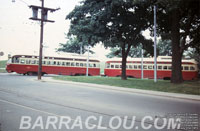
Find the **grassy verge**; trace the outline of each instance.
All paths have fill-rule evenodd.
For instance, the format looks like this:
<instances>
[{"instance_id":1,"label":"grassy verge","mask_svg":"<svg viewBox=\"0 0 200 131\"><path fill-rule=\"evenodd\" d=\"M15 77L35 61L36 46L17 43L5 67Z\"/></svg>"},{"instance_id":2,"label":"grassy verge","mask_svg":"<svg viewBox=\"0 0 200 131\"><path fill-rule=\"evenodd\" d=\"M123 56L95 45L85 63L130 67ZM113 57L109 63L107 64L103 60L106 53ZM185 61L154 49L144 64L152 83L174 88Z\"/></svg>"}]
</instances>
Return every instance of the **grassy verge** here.
<instances>
[{"instance_id":1,"label":"grassy verge","mask_svg":"<svg viewBox=\"0 0 200 131\"><path fill-rule=\"evenodd\" d=\"M0 61L0 73L4 73L8 72L4 69L1 68L4 68L6 67L6 62L8 61L4 60L2 61Z\"/></svg>"},{"instance_id":2,"label":"grassy verge","mask_svg":"<svg viewBox=\"0 0 200 131\"><path fill-rule=\"evenodd\" d=\"M127 80L121 80L120 78L114 77L94 77L76 76L56 76L58 77L54 77L54 79L59 80L73 81L76 82L92 83L106 85L116 86L128 88L133 88L147 90L159 91L166 92L181 93L185 94L189 94L200 95L200 80L192 81L185 81L184 83L180 84L173 84L169 82L171 81L158 80L157 84L156 82L155 84L153 80L145 80L135 79L131 78Z\"/></svg>"}]
</instances>

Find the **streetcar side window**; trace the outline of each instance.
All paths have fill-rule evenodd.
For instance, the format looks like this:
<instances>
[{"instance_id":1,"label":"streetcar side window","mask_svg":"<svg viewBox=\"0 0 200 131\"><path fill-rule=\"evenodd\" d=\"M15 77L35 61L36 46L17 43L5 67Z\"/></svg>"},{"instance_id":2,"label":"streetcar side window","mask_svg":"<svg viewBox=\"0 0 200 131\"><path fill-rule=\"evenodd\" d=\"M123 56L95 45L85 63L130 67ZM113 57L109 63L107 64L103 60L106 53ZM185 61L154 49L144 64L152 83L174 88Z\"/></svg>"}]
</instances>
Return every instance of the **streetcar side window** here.
<instances>
[{"instance_id":1,"label":"streetcar side window","mask_svg":"<svg viewBox=\"0 0 200 131\"><path fill-rule=\"evenodd\" d=\"M167 66L163 66L163 70L167 70Z\"/></svg>"},{"instance_id":2,"label":"streetcar side window","mask_svg":"<svg viewBox=\"0 0 200 131\"><path fill-rule=\"evenodd\" d=\"M57 65L61 65L61 61L60 63L58 60Z\"/></svg>"},{"instance_id":3,"label":"streetcar side window","mask_svg":"<svg viewBox=\"0 0 200 131\"><path fill-rule=\"evenodd\" d=\"M66 66L70 66L70 62L66 62Z\"/></svg>"},{"instance_id":4,"label":"streetcar side window","mask_svg":"<svg viewBox=\"0 0 200 131\"><path fill-rule=\"evenodd\" d=\"M153 68L151 64L150 66L149 64L148 69L152 69Z\"/></svg>"},{"instance_id":5,"label":"streetcar side window","mask_svg":"<svg viewBox=\"0 0 200 131\"><path fill-rule=\"evenodd\" d=\"M80 66L83 67L83 63L80 63Z\"/></svg>"},{"instance_id":6,"label":"streetcar side window","mask_svg":"<svg viewBox=\"0 0 200 131\"><path fill-rule=\"evenodd\" d=\"M93 67L96 67L96 64L93 64Z\"/></svg>"},{"instance_id":7,"label":"streetcar side window","mask_svg":"<svg viewBox=\"0 0 200 131\"><path fill-rule=\"evenodd\" d=\"M192 66L190 66L190 70L192 70L192 71L196 69Z\"/></svg>"},{"instance_id":8,"label":"streetcar side window","mask_svg":"<svg viewBox=\"0 0 200 131\"><path fill-rule=\"evenodd\" d=\"M47 65L51 65L51 61L49 61L48 60Z\"/></svg>"},{"instance_id":9,"label":"streetcar side window","mask_svg":"<svg viewBox=\"0 0 200 131\"><path fill-rule=\"evenodd\" d=\"M32 60L31 63L32 64L36 64L36 60Z\"/></svg>"},{"instance_id":10,"label":"streetcar side window","mask_svg":"<svg viewBox=\"0 0 200 131\"><path fill-rule=\"evenodd\" d=\"M54 60L53 65L56 65L56 61L55 62Z\"/></svg>"},{"instance_id":11,"label":"streetcar side window","mask_svg":"<svg viewBox=\"0 0 200 131\"><path fill-rule=\"evenodd\" d=\"M93 67L93 65L91 64L89 64L89 67Z\"/></svg>"},{"instance_id":12,"label":"streetcar side window","mask_svg":"<svg viewBox=\"0 0 200 131\"><path fill-rule=\"evenodd\" d=\"M129 69L132 69L134 67L131 65L129 65Z\"/></svg>"},{"instance_id":13,"label":"streetcar side window","mask_svg":"<svg viewBox=\"0 0 200 131\"><path fill-rule=\"evenodd\" d=\"M111 65L111 68L114 68L114 65Z\"/></svg>"},{"instance_id":14,"label":"streetcar side window","mask_svg":"<svg viewBox=\"0 0 200 131\"><path fill-rule=\"evenodd\" d=\"M19 63L19 58L14 58L14 63Z\"/></svg>"},{"instance_id":15,"label":"streetcar side window","mask_svg":"<svg viewBox=\"0 0 200 131\"><path fill-rule=\"evenodd\" d=\"M158 69L161 70L162 70L162 66L158 66Z\"/></svg>"},{"instance_id":16,"label":"streetcar side window","mask_svg":"<svg viewBox=\"0 0 200 131\"><path fill-rule=\"evenodd\" d=\"M74 66L76 64L73 62L72 61L71 66Z\"/></svg>"},{"instance_id":17,"label":"streetcar side window","mask_svg":"<svg viewBox=\"0 0 200 131\"><path fill-rule=\"evenodd\" d=\"M188 66L184 66L184 70L189 70L189 67Z\"/></svg>"},{"instance_id":18,"label":"streetcar side window","mask_svg":"<svg viewBox=\"0 0 200 131\"><path fill-rule=\"evenodd\" d=\"M134 65L134 69L137 69L137 65Z\"/></svg>"},{"instance_id":19,"label":"streetcar side window","mask_svg":"<svg viewBox=\"0 0 200 131\"><path fill-rule=\"evenodd\" d=\"M170 66L168 66L168 69L171 70L173 68Z\"/></svg>"},{"instance_id":20,"label":"streetcar side window","mask_svg":"<svg viewBox=\"0 0 200 131\"><path fill-rule=\"evenodd\" d=\"M119 65L115 65L115 68L119 68Z\"/></svg>"},{"instance_id":21,"label":"streetcar side window","mask_svg":"<svg viewBox=\"0 0 200 131\"><path fill-rule=\"evenodd\" d=\"M138 69L141 69L141 65L138 65Z\"/></svg>"},{"instance_id":22,"label":"streetcar side window","mask_svg":"<svg viewBox=\"0 0 200 131\"><path fill-rule=\"evenodd\" d=\"M79 67L79 63L76 63L76 66Z\"/></svg>"},{"instance_id":23,"label":"streetcar side window","mask_svg":"<svg viewBox=\"0 0 200 131\"><path fill-rule=\"evenodd\" d=\"M24 64L25 62L24 58L23 60L22 58L20 61L21 64Z\"/></svg>"},{"instance_id":24,"label":"streetcar side window","mask_svg":"<svg viewBox=\"0 0 200 131\"><path fill-rule=\"evenodd\" d=\"M147 69L147 65L143 65L143 69Z\"/></svg>"}]
</instances>

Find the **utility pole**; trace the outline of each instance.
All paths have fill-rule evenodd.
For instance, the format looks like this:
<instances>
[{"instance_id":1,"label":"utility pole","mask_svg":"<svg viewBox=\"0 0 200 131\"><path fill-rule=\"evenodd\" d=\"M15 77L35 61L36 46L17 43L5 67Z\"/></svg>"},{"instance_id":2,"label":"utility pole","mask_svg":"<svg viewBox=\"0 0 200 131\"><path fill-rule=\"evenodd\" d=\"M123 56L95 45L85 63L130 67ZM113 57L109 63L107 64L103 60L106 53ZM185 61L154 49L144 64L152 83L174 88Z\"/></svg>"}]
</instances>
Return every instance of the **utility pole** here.
<instances>
[{"instance_id":1,"label":"utility pole","mask_svg":"<svg viewBox=\"0 0 200 131\"><path fill-rule=\"evenodd\" d=\"M157 39L156 36L157 38L156 29L156 6L154 6L154 82L157 82L157 58L156 49Z\"/></svg>"},{"instance_id":2,"label":"utility pole","mask_svg":"<svg viewBox=\"0 0 200 131\"><path fill-rule=\"evenodd\" d=\"M39 56L39 60L38 71L38 80L41 80L42 72L42 63L43 47L43 38L44 26L44 22L55 22L51 20L47 20L47 16L48 12L49 11L53 12L60 9L61 8L56 9L46 8L44 6L44 0L41 0L41 7L32 5L28 7L32 8L33 13L33 17L29 18L32 20L42 21L41 22L40 38ZM41 11L41 19L38 18L38 12L39 8Z\"/></svg>"},{"instance_id":3,"label":"utility pole","mask_svg":"<svg viewBox=\"0 0 200 131\"><path fill-rule=\"evenodd\" d=\"M42 72L42 61L43 47L43 35L44 21L44 0L41 0L41 5L42 9L41 12L42 10L41 15L42 13L41 18L41 24L40 37L40 41L39 54L39 58L38 73L38 80L41 80Z\"/></svg>"},{"instance_id":4,"label":"utility pole","mask_svg":"<svg viewBox=\"0 0 200 131\"><path fill-rule=\"evenodd\" d=\"M141 78L143 81L144 76L143 69L143 48L141 51Z\"/></svg>"},{"instance_id":5,"label":"utility pole","mask_svg":"<svg viewBox=\"0 0 200 131\"><path fill-rule=\"evenodd\" d=\"M89 72L89 44L88 47L87 54L88 52L87 57L87 63L86 76L88 76Z\"/></svg>"}]
</instances>

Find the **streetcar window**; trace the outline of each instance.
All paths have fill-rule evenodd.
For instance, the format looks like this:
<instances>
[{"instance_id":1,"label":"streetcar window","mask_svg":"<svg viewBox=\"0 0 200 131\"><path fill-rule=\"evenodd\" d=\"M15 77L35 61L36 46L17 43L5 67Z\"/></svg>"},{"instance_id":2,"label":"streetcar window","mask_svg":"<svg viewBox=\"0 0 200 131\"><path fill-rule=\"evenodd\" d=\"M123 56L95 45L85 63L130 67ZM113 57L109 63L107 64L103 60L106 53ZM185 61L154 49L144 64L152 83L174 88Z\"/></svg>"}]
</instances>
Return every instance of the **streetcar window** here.
<instances>
[{"instance_id":1,"label":"streetcar window","mask_svg":"<svg viewBox=\"0 0 200 131\"><path fill-rule=\"evenodd\" d=\"M46 61L42 61L42 64L46 64Z\"/></svg>"},{"instance_id":2,"label":"streetcar window","mask_svg":"<svg viewBox=\"0 0 200 131\"><path fill-rule=\"evenodd\" d=\"M171 70L173 68L170 66L168 66L168 69Z\"/></svg>"},{"instance_id":3,"label":"streetcar window","mask_svg":"<svg viewBox=\"0 0 200 131\"><path fill-rule=\"evenodd\" d=\"M89 64L89 67L93 67L93 65L91 64Z\"/></svg>"},{"instance_id":4,"label":"streetcar window","mask_svg":"<svg viewBox=\"0 0 200 131\"><path fill-rule=\"evenodd\" d=\"M96 67L96 64L93 64L93 67Z\"/></svg>"},{"instance_id":5,"label":"streetcar window","mask_svg":"<svg viewBox=\"0 0 200 131\"><path fill-rule=\"evenodd\" d=\"M23 64L25 63L25 60L23 59L21 59L20 63Z\"/></svg>"},{"instance_id":6,"label":"streetcar window","mask_svg":"<svg viewBox=\"0 0 200 131\"><path fill-rule=\"evenodd\" d=\"M36 60L32 60L31 63L31 64L35 64L36 62Z\"/></svg>"},{"instance_id":7,"label":"streetcar window","mask_svg":"<svg viewBox=\"0 0 200 131\"><path fill-rule=\"evenodd\" d=\"M119 65L115 65L115 68L119 68Z\"/></svg>"},{"instance_id":8,"label":"streetcar window","mask_svg":"<svg viewBox=\"0 0 200 131\"><path fill-rule=\"evenodd\" d=\"M62 65L65 66L65 62L62 62Z\"/></svg>"},{"instance_id":9,"label":"streetcar window","mask_svg":"<svg viewBox=\"0 0 200 131\"><path fill-rule=\"evenodd\" d=\"M48 60L47 65L51 65L51 61L49 61Z\"/></svg>"},{"instance_id":10,"label":"streetcar window","mask_svg":"<svg viewBox=\"0 0 200 131\"><path fill-rule=\"evenodd\" d=\"M138 65L138 69L141 69L141 65Z\"/></svg>"},{"instance_id":11,"label":"streetcar window","mask_svg":"<svg viewBox=\"0 0 200 131\"><path fill-rule=\"evenodd\" d=\"M129 69L132 69L133 66L131 65L129 65Z\"/></svg>"},{"instance_id":12,"label":"streetcar window","mask_svg":"<svg viewBox=\"0 0 200 131\"><path fill-rule=\"evenodd\" d=\"M122 68L122 65L120 65L120 68Z\"/></svg>"},{"instance_id":13,"label":"streetcar window","mask_svg":"<svg viewBox=\"0 0 200 131\"><path fill-rule=\"evenodd\" d=\"M73 62L72 61L71 66L74 66L76 64Z\"/></svg>"},{"instance_id":14,"label":"streetcar window","mask_svg":"<svg viewBox=\"0 0 200 131\"><path fill-rule=\"evenodd\" d=\"M85 62L84 65L85 68L87 66Z\"/></svg>"},{"instance_id":15,"label":"streetcar window","mask_svg":"<svg viewBox=\"0 0 200 131\"><path fill-rule=\"evenodd\" d=\"M183 70L183 66L181 66L181 70Z\"/></svg>"},{"instance_id":16,"label":"streetcar window","mask_svg":"<svg viewBox=\"0 0 200 131\"><path fill-rule=\"evenodd\" d=\"M80 63L80 66L83 67L83 63Z\"/></svg>"},{"instance_id":17,"label":"streetcar window","mask_svg":"<svg viewBox=\"0 0 200 131\"><path fill-rule=\"evenodd\" d=\"M137 65L134 65L134 69L137 69Z\"/></svg>"},{"instance_id":18,"label":"streetcar window","mask_svg":"<svg viewBox=\"0 0 200 131\"><path fill-rule=\"evenodd\" d=\"M15 63L19 63L19 58L15 58Z\"/></svg>"},{"instance_id":19,"label":"streetcar window","mask_svg":"<svg viewBox=\"0 0 200 131\"><path fill-rule=\"evenodd\" d=\"M61 65L61 61L60 63L58 60L57 65Z\"/></svg>"},{"instance_id":20,"label":"streetcar window","mask_svg":"<svg viewBox=\"0 0 200 131\"><path fill-rule=\"evenodd\" d=\"M184 70L189 70L189 67L188 66L184 66Z\"/></svg>"},{"instance_id":21,"label":"streetcar window","mask_svg":"<svg viewBox=\"0 0 200 131\"><path fill-rule=\"evenodd\" d=\"M39 64L39 61L37 61L37 64Z\"/></svg>"},{"instance_id":22,"label":"streetcar window","mask_svg":"<svg viewBox=\"0 0 200 131\"><path fill-rule=\"evenodd\" d=\"M196 69L192 66L190 66L190 70L194 70Z\"/></svg>"},{"instance_id":23,"label":"streetcar window","mask_svg":"<svg viewBox=\"0 0 200 131\"><path fill-rule=\"evenodd\" d=\"M147 69L147 65L143 65L143 69Z\"/></svg>"},{"instance_id":24,"label":"streetcar window","mask_svg":"<svg viewBox=\"0 0 200 131\"><path fill-rule=\"evenodd\" d=\"M167 70L167 66L163 66L163 70Z\"/></svg>"},{"instance_id":25,"label":"streetcar window","mask_svg":"<svg viewBox=\"0 0 200 131\"><path fill-rule=\"evenodd\" d=\"M79 63L76 63L76 66L79 66Z\"/></svg>"},{"instance_id":26,"label":"streetcar window","mask_svg":"<svg viewBox=\"0 0 200 131\"><path fill-rule=\"evenodd\" d=\"M111 65L111 68L114 68L114 65Z\"/></svg>"},{"instance_id":27,"label":"streetcar window","mask_svg":"<svg viewBox=\"0 0 200 131\"><path fill-rule=\"evenodd\" d=\"M53 65L56 65L56 61L55 62L54 60Z\"/></svg>"},{"instance_id":28,"label":"streetcar window","mask_svg":"<svg viewBox=\"0 0 200 131\"><path fill-rule=\"evenodd\" d=\"M70 62L66 62L66 66L70 66Z\"/></svg>"},{"instance_id":29,"label":"streetcar window","mask_svg":"<svg viewBox=\"0 0 200 131\"><path fill-rule=\"evenodd\" d=\"M26 64L30 64L31 62L31 60L26 60Z\"/></svg>"},{"instance_id":30,"label":"streetcar window","mask_svg":"<svg viewBox=\"0 0 200 131\"><path fill-rule=\"evenodd\" d=\"M150 65L149 64L148 69L153 69L152 65Z\"/></svg>"},{"instance_id":31,"label":"streetcar window","mask_svg":"<svg viewBox=\"0 0 200 131\"><path fill-rule=\"evenodd\" d=\"M158 69L161 70L162 70L162 66L158 66Z\"/></svg>"}]
</instances>

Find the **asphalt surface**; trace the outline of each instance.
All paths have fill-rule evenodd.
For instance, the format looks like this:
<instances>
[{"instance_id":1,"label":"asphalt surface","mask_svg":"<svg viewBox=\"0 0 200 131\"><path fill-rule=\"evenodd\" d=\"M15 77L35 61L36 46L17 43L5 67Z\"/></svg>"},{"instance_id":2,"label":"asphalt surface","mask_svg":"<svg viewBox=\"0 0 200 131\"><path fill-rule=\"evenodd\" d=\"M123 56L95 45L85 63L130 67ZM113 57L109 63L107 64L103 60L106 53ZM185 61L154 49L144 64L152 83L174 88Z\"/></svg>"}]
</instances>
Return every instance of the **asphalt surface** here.
<instances>
[{"instance_id":1,"label":"asphalt surface","mask_svg":"<svg viewBox=\"0 0 200 131\"><path fill-rule=\"evenodd\" d=\"M187 115L190 120L196 120L198 127L199 126L200 108L200 101L189 100L143 94L110 90L103 88L93 87L84 85L68 84L37 81L33 79L37 76L22 76L24 75L2 73L0 76L0 131L18 131L20 127L21 121L23 116L27 116L31 118L30 127L28 130L43 130L40 125L34 126L37 128L33 128L35 123L41 123L41 121L37 121L39 117L41 118L44 126L47 122L48 117L53 116L59 119L58 121L64 116L70 117L71 119L70 128L80 115L83 126L86 122L88 117L93 116L97 118L97 121L93 120L89 121L89 125L104 128L100 130L117 130L121 131L126 130L122 125L118 129L114 129L109 125L110 120L114 117L124 118L126 116L128 117L127 122L129 126L133 120L132 118L134 115L137 119L134 119L135 125L131 130L138 130L140 131L145 130L141 125L142 122L145 126L153 125L149 130L155 131L157 129L154 125L162 126L164 122L161 120L164 118L174 117L178 115L183 117ZM147 116L160 120L156 123L147 118L145 122L142 121L146 115ZM59 122L57 122L56 125L57 129L50 125L47 130L59 130L58 128ZM81 129L77 125L71 130L89 130L85 127ZM112 124L117 126L118 122L117 119L115 119ZM161 130L173 130L166 127ZM63 126L60 130L65 130L67 129ZM196 131L200 130L200 129L192 129ZM191 126L188 123L186 125ZM99 130L95 128L94 130Z\"/></svg>"}]
</instances>

